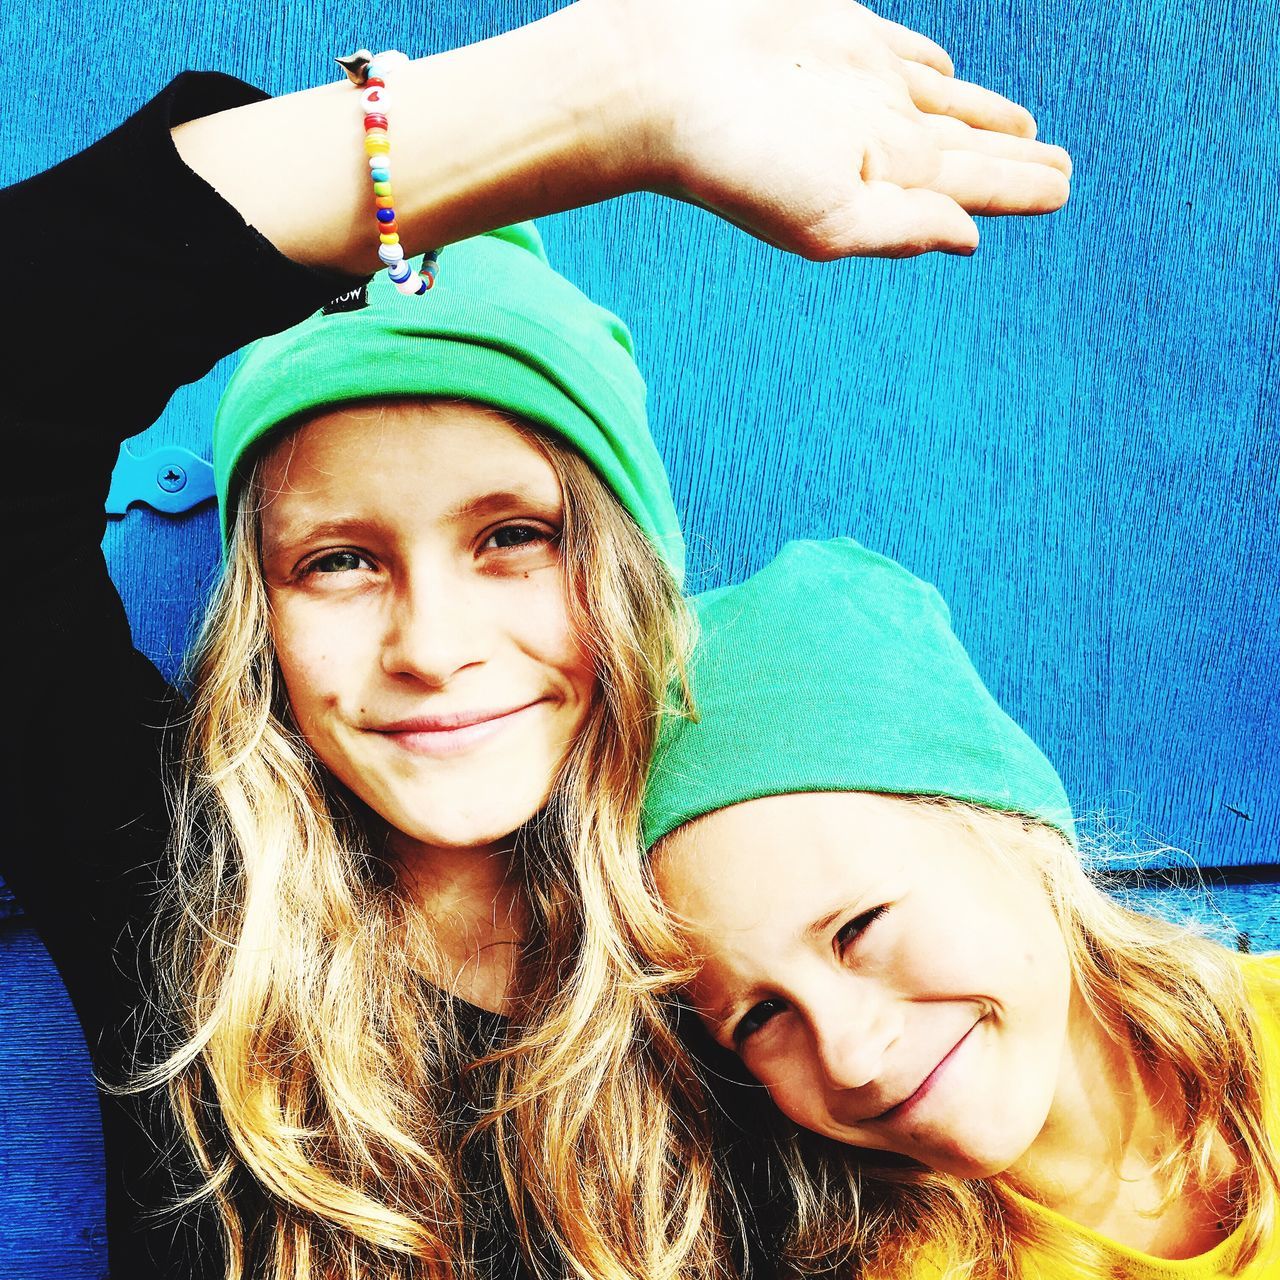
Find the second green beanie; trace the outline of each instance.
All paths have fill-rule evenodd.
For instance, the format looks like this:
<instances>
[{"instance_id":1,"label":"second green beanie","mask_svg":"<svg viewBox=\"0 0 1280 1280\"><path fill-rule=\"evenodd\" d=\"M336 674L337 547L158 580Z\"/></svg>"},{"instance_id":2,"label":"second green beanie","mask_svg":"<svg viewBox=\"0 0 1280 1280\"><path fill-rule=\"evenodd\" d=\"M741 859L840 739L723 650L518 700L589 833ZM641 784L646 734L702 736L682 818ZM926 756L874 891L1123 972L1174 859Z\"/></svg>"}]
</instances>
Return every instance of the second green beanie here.
<instances>
[{"instance_id":1,"label":"second green beanie","mask_svg":"<svg viewBox=\"0 0 1280 1280\"><path fill-rule=\"evenodd\" d=\"M1075 838L1069 801L1055 770L1031 739L995 702L951 628L949 610L936 590L897 564L847 539L789 544L771 564L742 584L705 594L692 602L700 630L689 673L697 719L672 717L665 722L649 777L643 820L646 845L705 814L749 800L797 792L858 791L947 797L1035 818Z\"/></svg>"}]
</instances>

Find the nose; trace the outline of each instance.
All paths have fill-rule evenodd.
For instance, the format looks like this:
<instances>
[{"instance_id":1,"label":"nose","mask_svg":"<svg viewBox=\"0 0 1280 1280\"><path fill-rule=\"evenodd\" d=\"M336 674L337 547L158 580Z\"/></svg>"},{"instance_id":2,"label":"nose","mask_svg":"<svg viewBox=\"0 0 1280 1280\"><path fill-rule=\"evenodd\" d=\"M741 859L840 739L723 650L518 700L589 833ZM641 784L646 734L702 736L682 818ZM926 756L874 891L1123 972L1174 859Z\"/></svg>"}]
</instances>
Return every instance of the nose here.
<instances>
[{"instance_id":1,"label":"nose","mask_svg":"<svg viewBox=\"0 0 1280 1280\"><path fill-rule=\"evenodd\" d=\"M811 1010L809 1020L817 1062L828 1085L834 1089L848 1090L862 1088L874 1082L882 1073L888 1052L896 1041L900 1030L900 1018L890 1003L869 993L860 993L851 999L847 993L841 1000L832 1000L821 1009Z\"/></svg>"},{"instance_id":2,"label":"nose","mask_svg":"<svg viewBox=\"0 0 1280 1280\"><path fill-rule=\"evenodd\" d=\"M465 576L452 573L445 566L417 567L396 589L390 601L381 651L381 667L388 676L411 678L433 687L443 687L462 669L483 662L488 657L496 628Z\"/></svg>"}]
</instances>

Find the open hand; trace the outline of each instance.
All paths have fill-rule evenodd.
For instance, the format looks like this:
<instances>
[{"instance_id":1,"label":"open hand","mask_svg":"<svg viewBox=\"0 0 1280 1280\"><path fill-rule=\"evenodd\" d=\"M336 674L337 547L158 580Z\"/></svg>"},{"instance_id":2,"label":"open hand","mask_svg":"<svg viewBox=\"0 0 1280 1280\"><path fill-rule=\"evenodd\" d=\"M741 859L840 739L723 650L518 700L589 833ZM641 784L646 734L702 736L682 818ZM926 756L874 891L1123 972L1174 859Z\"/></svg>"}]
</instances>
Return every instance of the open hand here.
<instances>
[{"instance_id":1,"label":"open hand","mask_svg":"<svg viewBox=\"0 0 1280 1280\"><path fill-rule=\"evenodd\" d=\"M700 205L770 243L818 260L854 255L907 256L932 250L971 253L979 239L971 214L1040 214L1059 209L1069 196L1070 159L1063 149L1035 141L1036 125L1027 110L987 89L954 78L951 59L936 43L849 0L612 0L635 29L637 57L652 57L650 141L655 189Z\"/></svg>"}]
</instances>

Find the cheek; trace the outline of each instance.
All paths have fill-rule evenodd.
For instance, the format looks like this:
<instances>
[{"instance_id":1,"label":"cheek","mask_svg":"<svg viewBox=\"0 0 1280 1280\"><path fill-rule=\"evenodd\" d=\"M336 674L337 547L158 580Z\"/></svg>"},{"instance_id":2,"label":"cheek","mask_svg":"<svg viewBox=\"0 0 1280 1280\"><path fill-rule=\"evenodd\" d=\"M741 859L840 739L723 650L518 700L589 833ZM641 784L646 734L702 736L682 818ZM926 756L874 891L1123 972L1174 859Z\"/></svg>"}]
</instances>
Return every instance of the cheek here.
<instances>
[{"instance_id":1,"label":"cheek","mask_svg":"<svg viewBox=\"0 0 1280 1280\"><path fill-rule=\"evenodd\" d=\"M515 593L516 599L511 601L508 615L512 634L520 648L544 665L557 671L574 689L582 701L589 701L594 693L596 682L595 664L590 652L573 625L565 593L563 579L558 571L532 575L520 585L526 589Z\"/></svg>"},{"instance_id":2,"label":"cheek","mask_svg":"<svg viewBox=\"0 0 1280 1280\"><path fill-rule=\"evenodd\" d=\"M754 1077L764 1086L775 1106L792 1121L806 1128L821 1128L825 1115L822 1083L808 1043L802 1035L779 1034L775 1036L769 1047L747 1055L746 1064Z\"/></svg>"},{"instance_id":3,"label":"cheek","mask_svg":"<svg viewBox=\"0 0 1280 1280\"><path fill-rule=\"evenodd\" d=\"M986 877L964 873L964 866L938 866L929 893L917 895L910 931L899 937L892 961L905 987L913 991L935 991L1021 1001L1041 989L1046 998L1056 989L1065 957L1060 931L1042 889L1013 877Z\"/></svg>"},{"instance_id":4,"label":"cheek","mask_svg":"<svg viewBox=\"0 0 1280 1280\"><path fill-rule=\"evenodd\" d=\"M1037 883L1030 883L1008 899L1000 916L1003 930L990 929L991 947L999 947L995 962L1007 966L1010 992L1021 996L1028 1015L1038 1021L1051 1024L1061 1016L1071 983L1069 958L1060 927L1044 891Z\"/></svg>"},{"instance_id":5,"label":"cheek","mask_svg":"<svg viewBox=\"0 0 1280 1280\"><path fill-rule=\"evenodd\" d=\"M285 606L273 611L272 636L277 661L292 708L301 728L305 729L308 721L322 709L337 702L347 686L357 683L369 660L363 641L363 630L351 618L335 619L329 611Z\"/></svg>"},{"instance_id":6,"label":"cheek","mask_svg":"<svg viewBox=\"0 0 1280 1280\"><path fill-rule=\"evenodd\" d=\"M773 1064L770 1070L759 1077L767 1090L772 1101L781 1113L802 1128L818 1131L825 1130L829 1118L824 1105L822 1086L802 1049L797 1048L790 1056Z\"/></svg>"}]
</instances>

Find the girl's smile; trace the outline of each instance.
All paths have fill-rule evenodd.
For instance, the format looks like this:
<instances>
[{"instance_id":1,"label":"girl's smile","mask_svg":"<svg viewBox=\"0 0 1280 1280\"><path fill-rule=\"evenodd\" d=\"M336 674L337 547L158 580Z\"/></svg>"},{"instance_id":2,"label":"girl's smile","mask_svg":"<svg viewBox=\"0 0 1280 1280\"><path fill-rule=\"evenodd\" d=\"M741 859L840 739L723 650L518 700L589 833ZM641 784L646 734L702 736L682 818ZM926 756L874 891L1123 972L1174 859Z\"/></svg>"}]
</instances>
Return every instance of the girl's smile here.
<instances>
[{"instance_id":1,"label":"girl's smile","mask_svg":"<svg viewBox=\"0 0 1280 1280\"><path fill-rule=\"evenodd\" d=\"M544 705L544 700L536 700L522 706L413 717L371 729L401 749L425 756L446 756L466 751L485 743L519 723L519 718Z\"/></svg>"},{"instance_id":2,"label":"girl's smile","mask_svg":"<svg viewBox=\"0 0 1280 1280\"><path fill-rule=\"evenodd\" d=\"M865 1123L888 1124L909 1124L932 1096L935 1088L946 1076L950 1067L979 1025L979 1019L946 1054L917 1087L900 1102L890 1105L885 1111L867 1117Z\"/></svg>"},{"instance_id":3,"label":"girl's smile","mask_svg":"<svg viewBox=\"0 0 1280 1280\"><path fill-rule=\"evenodd\" d=\"M673 832L655 850L654 869L663 898L688 925L702 966L688 993L717 1042L736 1051L784 1113L798 1124L850 1145L907 1156L933 1168L967 1177L986 1176L1013 1166L1032 1147L1049 1117L1065 1052L1071 985L1065 946L1039 879L1031 868L1012 869L989 850L960 841L927 805L860 792L773 796L713 812Z\"/></svg>"},{"instance_id":4,"label":"girl's smile","mask_svg":"<svg viewBox=\"0 0 1280 1280\"><path fill-rule=\"evenodd\" d=\"M572 626L560 553L565 508L556 470L534 440L503 416L480 405L405 402L376 408L349 407L314 418L267 456L260 469L263 555L277 656L297 726L325 767L390 826L395 847L482 849L499 845L540 810L594 699L595 671Z\"/></svg>"}]
</instances>

